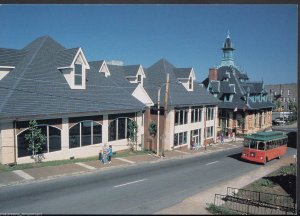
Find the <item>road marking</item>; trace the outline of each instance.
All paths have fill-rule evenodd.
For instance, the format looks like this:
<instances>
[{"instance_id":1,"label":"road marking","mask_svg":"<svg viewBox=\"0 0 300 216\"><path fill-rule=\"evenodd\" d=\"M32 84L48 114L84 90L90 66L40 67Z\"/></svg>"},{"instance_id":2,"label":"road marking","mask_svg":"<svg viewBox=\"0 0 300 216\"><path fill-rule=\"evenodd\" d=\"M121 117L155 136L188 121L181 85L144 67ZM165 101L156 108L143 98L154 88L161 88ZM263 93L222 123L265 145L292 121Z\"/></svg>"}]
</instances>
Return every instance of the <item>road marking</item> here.
<instances>
[{"instance_id":1,"label":"road marking","mask_svg":"<svg viewBox=\"0 0 300 216\"><path fill-rule=\"evenodd\" d=\"M136 162L132 161L122 158L114 158L125 162L127 162L132 164L136 164L134 163Z\"/></svg>"},{"instance_id":2,"label":"road marking","mask_svg":"<svg viewBox=\"0 0 300 216\"><path fill-rule=\"evenodd\" d=\"M21 170L16 170L12 172L14 172L14 173L23 178L27 180L31 180L35 179L35 178Z\"/></svg>"},{"instance_id":3,"label":"road marking","mask_svg":"<svg viewBox=\"0 0 300 216\"><path fill-rule=\"evenodd\" d=\"M114 188L115 188L127 185L135 183L140 182L147 180L148 179L142 179L140 180L139 180L131 182L126 183L119 185L114 186Z\"/></svg>"},{"instance_id":4,"label":"road marking","mask_svg":"<svg viewBox=\"0 0 300 216\"><path fill-rule=\"evenodd\" d=\"M177 150L173 150L176 152L187 154L192 154L190 153Z\"/></svg>"},{"instance_id":5,"label":"road marking","mask_svg":"<svg viewBox=\"0 0 300 216\"><path fill-rule=\"evenodd\" d=\"M205 165L215 164L213 163L218 163L220 161L215 161L213 162L208 163Z\"/></svg>"},{"instance_id":6,"label":"road marking","mask_svg":"<svg viewBox=\"0 0 300 216\"><path fill-rule=\"evenodd\" d=\"M82 163L78 162L79 163L74 163L85 168L90 169L88 170L92 170L97 169L95 167L87 165L87 164Z\"/></svg>"}]
</instances>

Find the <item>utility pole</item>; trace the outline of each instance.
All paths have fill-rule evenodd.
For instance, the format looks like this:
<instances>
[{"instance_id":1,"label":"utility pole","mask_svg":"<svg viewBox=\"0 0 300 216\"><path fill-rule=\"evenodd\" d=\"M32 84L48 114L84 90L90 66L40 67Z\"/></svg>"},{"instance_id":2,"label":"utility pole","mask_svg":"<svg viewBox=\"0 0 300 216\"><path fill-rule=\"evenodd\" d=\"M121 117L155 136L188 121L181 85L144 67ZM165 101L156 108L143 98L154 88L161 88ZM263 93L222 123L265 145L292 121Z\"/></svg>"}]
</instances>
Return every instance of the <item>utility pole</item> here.
<instances>
[{"instance_id":1,"label":"utility pole","mask_svg":"<svg viewBox=\"0 0 300 216\"><path fill-rule=\"evenodd\" d=\"M204 114L203 112L204 121L204 140L205 152L207 150L206 147L206 108L204 105L203 110Z\"/></svg>"},{"instance_id":2,"label":"utility pole","mask_svg":"<svg viewBox=\"0 0 300 216\"><path fill-rule=\"evenodd\" d=\"M159 86L158 91L158 95L157 110L158 108L157 113L158 118L157 121L157 155L159 158L159 139L160 135L159 131L159 127L160 123L159 125L160 119L160 92L161 88Z\"/></svg>"},{"instance_id":3,"label":"utility pole","mask_svg":"<svg viewBox=\"0 0 300 216\"><path fill-rule=\"evenodd\" d=\"M163 132L164 136L163 135L162 151L162 155L164 158L164 147L166 140L166 135L167 121L168 105L168 100L169 84L169 73L167 73L166 82L165 98L164 103L164 128Z\"/></svg>"}]
</instances>

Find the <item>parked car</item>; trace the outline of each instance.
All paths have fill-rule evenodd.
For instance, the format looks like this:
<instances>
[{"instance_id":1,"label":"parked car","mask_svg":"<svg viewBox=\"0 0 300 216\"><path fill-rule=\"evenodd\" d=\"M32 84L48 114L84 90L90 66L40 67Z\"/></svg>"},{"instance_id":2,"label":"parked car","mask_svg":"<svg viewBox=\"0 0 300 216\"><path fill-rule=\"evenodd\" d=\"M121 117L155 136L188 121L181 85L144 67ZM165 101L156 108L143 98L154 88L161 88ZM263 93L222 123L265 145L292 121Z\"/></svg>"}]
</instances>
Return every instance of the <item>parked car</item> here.
<instances>
[{"instance_id":1,"label":"parked car","mask_svg":"<svg viewBox=\"0 0 300 216\"><path fill-rule=\"evenodd\" d=\"M274 118L276 119L272 121L272 124L275 125L284 125L286 122L284 118L280 117L276 118Z\"/></svg>"}]
</instances>

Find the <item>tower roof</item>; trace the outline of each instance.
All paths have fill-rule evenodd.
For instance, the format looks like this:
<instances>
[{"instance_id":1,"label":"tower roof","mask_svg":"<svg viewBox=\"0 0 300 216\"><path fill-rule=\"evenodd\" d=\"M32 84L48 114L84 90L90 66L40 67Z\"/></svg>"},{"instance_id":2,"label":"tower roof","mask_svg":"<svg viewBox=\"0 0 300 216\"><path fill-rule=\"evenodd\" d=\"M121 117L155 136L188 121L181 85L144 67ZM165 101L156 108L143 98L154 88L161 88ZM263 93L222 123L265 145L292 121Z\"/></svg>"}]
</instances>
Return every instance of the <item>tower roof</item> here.
<instances>
[{"instance_id":1,"label":"tower roof","mask_svg":"<svg viewBox=\"0 0 300 216\"><path fill-rule=\"evenodd\" d=\"M230 38L229 32L228 31L227 38L225 40L224 45L222 49L225 50L236 50L233 48L233 44Z\"/></svg>"}]
</instances>

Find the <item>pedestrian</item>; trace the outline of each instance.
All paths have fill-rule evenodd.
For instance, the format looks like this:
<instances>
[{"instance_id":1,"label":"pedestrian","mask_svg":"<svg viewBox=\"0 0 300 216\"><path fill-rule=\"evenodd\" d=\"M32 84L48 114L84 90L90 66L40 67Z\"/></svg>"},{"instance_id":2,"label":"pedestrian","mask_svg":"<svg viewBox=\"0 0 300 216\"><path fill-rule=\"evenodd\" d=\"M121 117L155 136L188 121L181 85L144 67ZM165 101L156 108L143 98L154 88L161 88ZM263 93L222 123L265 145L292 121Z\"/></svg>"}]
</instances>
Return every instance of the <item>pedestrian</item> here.
<instances>
[{"instance_id":1,"label":"pedestrian","mask_svg":"<svg viewBox=\"0 0 300 216\"><path fill-rule=\"evenodd\" d=\"M109 145L108 156L108 160L110 164L111 162L111 158L113 154L112 147L112 145Z\"/></svg>"},{"instance_id":2,"label":"pedestrian","mask_svg":"<svg viewBox=\"0 0 300 216\"><path fill-rule=\"evenodd\" d=\"M221 136L221 144L224 144L224 135L222 131Z\"/></svg>"},{"instance_id":3,"label":"pedestrian","mask_svg":"<svg viewBox=\"0 0 300 216\"><path fill-rule=\"evenodd\" d=\"M100 163L104 162L101 160L103 160L102 149L100 149L99 154L99 159Z\"/></svg>"},{"instance_id":4,"label":"pedestrian","mask_svg":"<svg viewBox=\"0 0 300 216\"><path fill-rule=\"evenodd\" d=\"M102 151L102 163L105 164L108 162L108 155L109 149L108 149L106 144L105 143Z\"/></svg>"}]
</instances>

